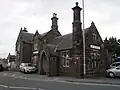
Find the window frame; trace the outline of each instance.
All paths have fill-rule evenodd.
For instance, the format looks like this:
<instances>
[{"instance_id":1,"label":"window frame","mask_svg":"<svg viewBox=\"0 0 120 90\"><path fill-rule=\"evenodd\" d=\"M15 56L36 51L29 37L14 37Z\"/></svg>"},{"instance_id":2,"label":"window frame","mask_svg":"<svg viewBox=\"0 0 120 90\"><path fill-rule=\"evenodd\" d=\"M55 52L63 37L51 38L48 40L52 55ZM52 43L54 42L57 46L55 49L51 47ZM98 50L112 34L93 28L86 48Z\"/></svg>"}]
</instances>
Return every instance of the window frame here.
<instances>
[{"instance_id":1,"label":"window frame","mask_svg":"<svg viewBox=\"0 0 120 90\"><path fill-rule=\"evenodd\" d=\"M63 67L70 67L70 58L69 51L60 52L62 53L62 63Z\"/></svg>"}]
</instances>

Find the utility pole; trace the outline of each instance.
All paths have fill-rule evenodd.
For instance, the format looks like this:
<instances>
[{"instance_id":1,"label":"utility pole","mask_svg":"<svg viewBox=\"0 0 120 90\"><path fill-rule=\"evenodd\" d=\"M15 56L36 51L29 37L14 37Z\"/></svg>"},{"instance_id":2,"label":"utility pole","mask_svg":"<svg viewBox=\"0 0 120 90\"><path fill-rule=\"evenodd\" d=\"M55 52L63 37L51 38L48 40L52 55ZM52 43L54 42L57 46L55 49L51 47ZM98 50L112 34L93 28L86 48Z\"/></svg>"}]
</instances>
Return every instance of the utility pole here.
<instances>
[{"instance_id":1,"label":"utility pole","mask_svg":"<svg viewBox=\"0 0 120 90\"><path fill-rule=\"evenodd\" d=\"M85 29L84 20L84 0L82 0L82 4L83 12L83 25L82 23L83 27L83 53L84 65L84 79L86 75L86 67L85 54L85 32L84 27Z\"/></svg>"}]
</instances>

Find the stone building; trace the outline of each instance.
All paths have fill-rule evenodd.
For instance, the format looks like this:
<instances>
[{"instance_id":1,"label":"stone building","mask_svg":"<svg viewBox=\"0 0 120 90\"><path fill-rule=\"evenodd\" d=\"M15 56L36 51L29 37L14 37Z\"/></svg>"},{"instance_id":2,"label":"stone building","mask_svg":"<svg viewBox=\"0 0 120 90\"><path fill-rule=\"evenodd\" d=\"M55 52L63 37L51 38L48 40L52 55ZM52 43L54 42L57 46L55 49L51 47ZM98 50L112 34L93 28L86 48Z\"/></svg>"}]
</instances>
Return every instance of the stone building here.
<instances>
[{"instance_id":1,"label":"stone building","mask_svg":"<svg viewBox=\"0 0 120 90\"><path fill-rule=\"evenodd\" d=\"M76 6L72 8L73 12L72 32L68 34L62 36L58 29L58 18L56 13L54 13L52 19L51 17L52 23L51 30L45 33L41 34L37 30L34 35L29 33L29 37L30 35L29 40L27 40L22 38L22 44L19 38L22 37L22 32L23 33L28 33L22 30L20 31L21 35L19 34L18 38L17 43L16 42L17 47L20 45L22 47L24 46L23 41L27 41L26 42L28 45L29 51L26 51L19 48L18 49L18 51L16 47L17 52L17 54L19 50L21 54L17 56L21 57L17 59L17 61L28 60L28 61L37 65L39 69L39 73L41 74L54 75L61 75L68 76L79 77L83 76L83 69L84 71L83 65L84 67L83 58L83 40L81 16L81 10L82 10L78 5L78 3L76 3ZM85 51L86 57L86 69L87 75L91 74L95 75L94 74L99 72L105 67L104 47L102 39L93 21L89 27L85 29L84 28L85 34L85 45L86 53ZM19 59L24 57L21 56L25 56L29 58L30 59ZM29 53L31 54L26 54L26 52Z\"/></svg>"}]
</instances>

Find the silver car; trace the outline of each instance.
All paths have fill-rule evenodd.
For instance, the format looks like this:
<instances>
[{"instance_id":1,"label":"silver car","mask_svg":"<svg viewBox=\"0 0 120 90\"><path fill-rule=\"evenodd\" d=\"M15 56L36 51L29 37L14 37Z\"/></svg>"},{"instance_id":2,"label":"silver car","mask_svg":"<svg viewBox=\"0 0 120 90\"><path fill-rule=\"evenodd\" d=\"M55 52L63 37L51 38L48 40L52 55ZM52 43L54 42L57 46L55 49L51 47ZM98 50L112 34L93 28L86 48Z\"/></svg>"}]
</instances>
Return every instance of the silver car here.
<instances>
[{"instance_id":1,"label":"silver car","mask_svg":"<svg viewBox=\"0 0 120 90\"><path fill-rule=\"evenodd\" d=\"M112 78L118 76L120 76L120 64L119 66L112 68L111 68L107 70L106 71L108 76Z\"/></svg>"},{"instance_id":2,"label":"silver car","mask_svg":"<svg viewBox=\"0 0 120 90\"><path fill-rule=\"evenodd\" d=\"M112 68L116 67L120 65L120 62L115 62L111 64L110 67L111 68Z\"/></svg>"}]
</instances>

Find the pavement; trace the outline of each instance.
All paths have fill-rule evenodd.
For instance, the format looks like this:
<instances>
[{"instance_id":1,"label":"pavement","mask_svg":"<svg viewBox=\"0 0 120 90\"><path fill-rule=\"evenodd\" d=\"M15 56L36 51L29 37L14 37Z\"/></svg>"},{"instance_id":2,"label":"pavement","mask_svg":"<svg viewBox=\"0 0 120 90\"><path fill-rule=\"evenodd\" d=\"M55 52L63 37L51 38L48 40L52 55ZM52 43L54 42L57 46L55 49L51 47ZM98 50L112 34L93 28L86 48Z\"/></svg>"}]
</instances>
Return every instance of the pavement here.
<instances>
[{"instance_id":1,"label":"pavement","mask_svg":"<svg viewBox=\"0 0 120 90\"><path fill-rule=\"evenodd\" d=\"M108 90L113 90L111 89L118 90L120 87L120 79L118 78L111 79L109 78L99 77L101 78L83 79L79 79L68 77L48 77L43 75L33 74L25 74L18 72L10 72L4 71L6 72L0 72L0 90L25 90L23 89L28 90L81 90L79 89L84 90L101 90L99 89Z\"/></svg>"}]
</instances>

